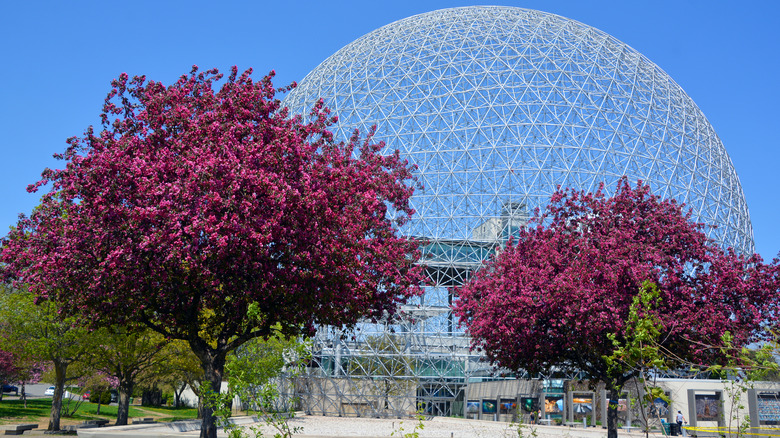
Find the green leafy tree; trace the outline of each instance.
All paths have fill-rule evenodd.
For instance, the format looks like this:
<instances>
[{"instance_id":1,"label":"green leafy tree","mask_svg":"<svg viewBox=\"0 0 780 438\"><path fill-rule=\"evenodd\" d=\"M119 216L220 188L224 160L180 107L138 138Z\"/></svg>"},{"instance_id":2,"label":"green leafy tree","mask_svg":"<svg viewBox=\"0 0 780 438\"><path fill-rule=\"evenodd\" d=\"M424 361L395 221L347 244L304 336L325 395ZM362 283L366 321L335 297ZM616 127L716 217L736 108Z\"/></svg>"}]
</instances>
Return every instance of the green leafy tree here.
<instances>
[{"instance_id":1,"label":"green leafy tree","mask_svg":"<svg viewBox=\"0 0 780 438\"><path fill-rule=\"evenodd\" d=\"M649 281L645 281L630 306L628 319L623 337L613 333L607 335L612 344L614 349L611 355L604 357L605 362L609 368L607 373L619 376L632 374L636 376L634 380L637 385L637 393L641 395L639 399L641 413L645 422L645 434L649 437L649 426L648 417L654 402L657 398L670 401L662 389L650 384L655 371L663 371L682 364L673 361L673 356L663 348L659 338L664 330L663 323L656 313L661 299L659 290L655 283Z\"/></svg>"},{"instance_id":2,"label":"green leafy tree","mask_svg":"<svg viewBox=\"0 0 780 438\"><path fill-rule=\"evenodd\" d=\"M215 407L229 433L231 438L239 438L247 436L246 430L234 425L228 421L231 414L232 400L237 397L251 411L259 413L266 424L273 429L275 437L290 438L297 430L289 426L287 419L294 417L294 407L296 400L280 400L280 377L292 382L302 373L310 357L310 343L297 337L287 337L279 327L274 327L274 334L266 339L257 339L245 344L233 354L228 357L226 368L230 390L224 394L216 394L210 391L205 396L209 403ZM262 317L258 306L250 306L249 313L251 318ZM253 426L249 428L258 436L262 436L262 426Z\"/></svg>"},{"instance_id":3,"label":"green leafy tree","mask_svg":"<svg viewBox=\"0 0 780 438\"><path fill-rule=\"evenodd\" d=\"M173 393L173 407L182 407L182 393L189 387L197 396L204 375L198 358L194 354L186 342L178 340L173 340L165 346L159 354L157 364L152 373L146 380L147 384L168 390Z\"/></svg>"},{"instance_id":4,"label":"green leafy tree","mask_svg":"<svg viewBox=\"0 0 780 438\"><path fill-rule=\"evenodd\" d=\"M118 383L118 403L116 425L126 425L128 421L130 398L136 385L144 378L152 378L153 370L158 366L161 359L161 352L169 341L159 334L149 329L114 326L105 329L103 335L93 351L91 365L97 370L116 379Z\"/></svg>"},{"instance_id":5,"label":"green leafy tree","mask_svg":"<svg viewBox=\"0 0 780 438\"><path fill-rule=\"evenodd\" d=\"M48 430L55 431L60 430L60 419L63 409L63 399L66 383L80 377L69 372L69 367L87 357L95 347L96 340L100 338L100 334L92 332L78 323L78 319L74 317L63 317L57 304L49 300L40 300L36 303L33 294L27 291L13 289L7 285L2 285L0 291L0 318L10 327L7 340L11 349L19 351L21 355L50 363L52 379L55 387ZM77 408L77 404L68 399L68 404ZM70 407L66 414L72 414Z\"/></svg>"},{"instance_id":6,"label":"green leafy tree","mask_svg":"<svg viewBox=\"0 0 780 438\"><path fill-rule=\"evenodd\" d=\"M771 340L758 346L744 346L740 349L735 347L734 338L730 332L726 332L722 337L720 344L710 346L710 348L719 349L724 355L729 354L729 361L724 364L713 364L706 366L699 364L690 365L702 369L713 377L720 378L724 386L725 397L730 400L729 409L725 411L726 431L739 438L747 435L750 424L750 415L740 416L741 412L745 409L745 393L754 387L754 382L760 380L770 380L780 372L777 361L777 338L774 332L767 327L767 331L771 334ZM723 435L723 431L719 432Z\"/></svg>"},{"instance_id":7,"label":"green leafy tree","mask_svg":"<svg viewBox=\"0 0 780 438\"><path fill-rule=\"evenodd\" d=\"M753 365L746 369L745 368L746 378L752 380L757 381L761 380L766 381L780 381L780 350L780 346L777 335L773 331L772 336L772 340L756 348L744 348L742 353L743 361Z\"/></svg>"}]
</instances>

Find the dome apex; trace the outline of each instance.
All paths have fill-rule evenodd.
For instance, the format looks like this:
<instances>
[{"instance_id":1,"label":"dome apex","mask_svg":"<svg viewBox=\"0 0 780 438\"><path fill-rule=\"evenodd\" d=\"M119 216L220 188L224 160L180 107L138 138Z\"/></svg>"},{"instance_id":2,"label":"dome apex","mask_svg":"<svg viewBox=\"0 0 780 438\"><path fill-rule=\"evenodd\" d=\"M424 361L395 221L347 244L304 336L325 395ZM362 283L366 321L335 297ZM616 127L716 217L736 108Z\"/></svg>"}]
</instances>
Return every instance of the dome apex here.
<instances>
[{"instance_id":1,"label":"dome apex","mask_svg":"<svg viewBox=\"0 0 780 438\"><path fill-rule=\"evenodd\" d=\"M514 7L476 6L434 11L399 20L356 39L316 67L284 101L293 111L304 113L320 97L340 119L333 132L344 139L356 128L366 133L373 124L378 127L375 139L385 141L389 150L397 149L417 166L423 189L416 193L412 203L418 213L403 232L434 239L475 240L474 230L498 217L507 203L525 203L529 209L545 206L557 185L593 192L602 181L610 194L620 176L648 182L654 193L686 203L692 210L694 220L717 227L706 230L713 240L747 254L753 251L752 228L741 185L727 152L709 122L688 95L665 72L631 47L592 27L552 14Z\"/></svg>"}]
</instances>

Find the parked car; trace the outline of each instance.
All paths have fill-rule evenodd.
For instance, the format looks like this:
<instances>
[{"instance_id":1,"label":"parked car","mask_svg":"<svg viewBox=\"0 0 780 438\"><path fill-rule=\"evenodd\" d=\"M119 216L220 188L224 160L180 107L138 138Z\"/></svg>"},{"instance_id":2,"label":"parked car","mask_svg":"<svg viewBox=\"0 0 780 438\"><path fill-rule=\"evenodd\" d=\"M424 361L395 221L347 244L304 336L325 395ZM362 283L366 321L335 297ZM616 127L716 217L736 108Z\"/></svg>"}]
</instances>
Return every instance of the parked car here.
<instances>
[{"instance_id":1,"label":"parked car","mask_svg":"<svg viewBox=\"0 0 780 438\"><path fill-rule=\"evenodd\" d=\"M91 396L91 392L90 390L86 390L81 396L82 400L89 400L89 399Z\"/></svg>"},{"instance_id":2,"label":"parked car","mask_svg":"<svg viewBox=\"0 0 780 438\"><path fill-rule=\"evenodd\" d=\"M49 386L44 392L44 396L54 396L55 388L55 386ZM63 399L74 399L78 396L74 394L66 390L65 390L63 394Z\"/></svg>"},{"instance_id":3,"label":"parked car","mask_svg":"<svg viewBox=\"0 0 780 438\"><path fill-rule=\"evenodd\" d=\"M4 393L9 392L7 393L14 392L16 396L17 394L18 396L18 387L10 384L3 384L2 387L2 392Z\"/></svg>"}]
</instances>

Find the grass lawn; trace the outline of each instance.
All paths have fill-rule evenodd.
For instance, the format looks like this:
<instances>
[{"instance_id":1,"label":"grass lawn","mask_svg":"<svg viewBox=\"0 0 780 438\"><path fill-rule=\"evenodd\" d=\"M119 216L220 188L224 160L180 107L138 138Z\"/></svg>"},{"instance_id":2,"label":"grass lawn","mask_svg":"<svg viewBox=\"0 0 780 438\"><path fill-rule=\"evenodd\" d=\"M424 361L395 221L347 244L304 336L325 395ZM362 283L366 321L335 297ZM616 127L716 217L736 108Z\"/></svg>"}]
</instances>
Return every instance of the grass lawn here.
<instances>
[{"instance_id":1,"label":"grass lawn","mask_svg":"<svg viewBox=\"0 0 780 438\"><path fill-rule=\"evenodd\" d=\"M22 422L39 423L44 429L48 423L51 407L51 398L44 398L28 399L26 409L22 402L17 399L4 398L0 403L0 425L9 424L16 424ZM191 419L197 418L197 409L191 408L186 408L131 406L129 414L130 419L137 418L152 417L160 421L171 421ZM100 415L97 414L97 404L84 401L79 407L75 414L71 417L61 417L61 425L74 424L93 419L103 419L116 420L117 406L100 405Z\"/></svg>"}]
</instances>

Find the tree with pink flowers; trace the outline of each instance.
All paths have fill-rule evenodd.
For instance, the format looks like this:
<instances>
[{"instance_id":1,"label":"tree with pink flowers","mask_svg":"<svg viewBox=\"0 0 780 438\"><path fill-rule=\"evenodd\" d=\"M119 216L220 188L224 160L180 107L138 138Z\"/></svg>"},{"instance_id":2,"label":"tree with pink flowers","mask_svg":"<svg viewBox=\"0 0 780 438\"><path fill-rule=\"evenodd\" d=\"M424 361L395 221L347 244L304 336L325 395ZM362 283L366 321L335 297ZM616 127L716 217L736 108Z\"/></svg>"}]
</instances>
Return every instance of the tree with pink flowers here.
<instances>
[{"instance_id":1,"label":"tree with pink flowers","mask_svg":"<svg viewBox=\"0 0 780 438\"><path fill-rule=\"evenodd\" d=\"M413 214L409 201L414 189L413 169L397 154L382 155L383 146L356 134L345 142L336 140L327 127L335 120L320 102L306 119L290 116L278 99L269 75L255 82L250 70L240 74L235 67L226 79L216 70L200 71L196 68L171 85L123 74L114 81L102 111L102 130L87 129L83 136L69 139L62 170L46 169L30 192L49 185L39 207L3 239L0 260L6 275L26 284L40 297L56 300L67 314L87 315L95 325L140 322L170 339L184 339L199 358L212 391L219 391L226 355L247 340L272 335L272 327L280 327L284 334L312 333L316 324L351 325L361 318L377 318L394 312L398 302L417 293L416 245L396 232ZM216 427L211 410L205 410L201 437L216 437ZM261 318L247 319L247 308L253 303L261 310Z\"/></svg>"},{"instance_id":2,"label":"tree with pink flowers","mask_svg":"<svg viewBox=\"0 0 780 438\"><path fill-rule=\"evenodd\" d=\"M16 380L19 371L13 353L0 349L0 384L10 383ZM0 400L2 400L3 394L4 391L0 390Z\"/></svg>"},{"instance_id":3,"label":"tree with pink flowers","mask_svg":"<svg viewBox=\"0 0 780 438\"><path fill-rule=\"evenodd\" d=\"M626 345L630 307L645 281L657 284L659 300L652 310L659 325L659 348L671 359L703 364L723 363L727 358L721 346L724 335L730 337L734 349L765 339L780 316L776 311L778 301L777 261L766 265L758 255L742 255L720 248L704 236L703 225L694 223L684 207L673 200L663 200L652 194L648 186L640 182L633 188L624 177L619 183L614 196L608 198L600 188L595 194L558 189L543 214L539 215L466 285L459 289L456 311L472 337L474 347L483 351L492 362L508 369L538 372L554 368L584 371L593 382L604 382L611 400L617 400L624 383L636 376L636 368L614 366L609 360L615 347L611 336L621 345ZM609 438L617 437L617 405L610 404L607 421Z\"/></svg>"}]
</instances>

